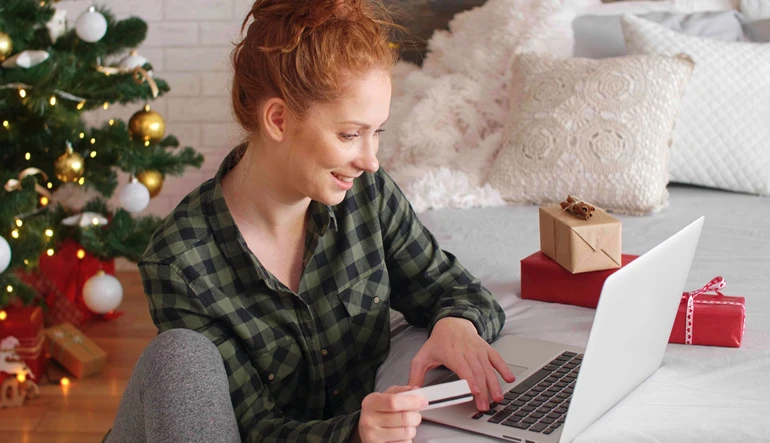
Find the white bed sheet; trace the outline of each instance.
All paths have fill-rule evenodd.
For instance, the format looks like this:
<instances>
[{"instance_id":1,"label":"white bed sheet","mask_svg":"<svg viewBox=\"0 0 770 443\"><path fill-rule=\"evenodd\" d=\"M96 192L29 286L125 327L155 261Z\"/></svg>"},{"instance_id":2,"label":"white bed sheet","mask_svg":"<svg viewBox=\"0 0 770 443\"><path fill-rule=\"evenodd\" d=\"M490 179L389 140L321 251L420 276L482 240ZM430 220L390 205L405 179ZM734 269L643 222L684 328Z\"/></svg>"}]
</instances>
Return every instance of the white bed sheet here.
<instances>
[{"instance_id":1,"label":"white bed sheet","mask_svg":"<svg viewBox=\"0 0 770 443\"><path fill-rule=\"evenodd\" d=\"M718 274L728 282L724 294L745 297L747 312L745 333L742 346L737 349L669 344L661 368L644 383L580 435L575 442L753 442L770 441L770 199L691 187L671 187L671 206L656 215L644 217L623 217L623 253L642 254L702 215L706 216L705 226L688 280L687 289L699 288ZM530 205L492 208L436 210L421 214L420 218L436 237L444 250L451 251L496 297L508 316L501 334L523 336L581 346L586 344L594 313L592 309L520 299L520 260L539 249L537 208ZM394 384L406 384L410 361L427 337L426 331L408 326L399 315L393 315L392 352L378 373L377 389L381 391ZM414 442L493 442L498 440L423 421ZM433 370L426 382L438 373Z\"/></svg>"}]
</instances>

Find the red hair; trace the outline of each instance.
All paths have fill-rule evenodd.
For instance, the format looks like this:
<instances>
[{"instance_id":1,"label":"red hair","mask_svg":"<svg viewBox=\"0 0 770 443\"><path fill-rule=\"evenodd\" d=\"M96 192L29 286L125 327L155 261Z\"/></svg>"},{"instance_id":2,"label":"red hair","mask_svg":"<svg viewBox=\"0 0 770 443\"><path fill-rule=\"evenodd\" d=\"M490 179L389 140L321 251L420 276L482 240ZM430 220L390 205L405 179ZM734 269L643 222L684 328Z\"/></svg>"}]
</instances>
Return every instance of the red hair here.
<instances>
[{"instance_id":1,"label":"red hair","mask_svg":"<svg viewBox=\"0 0 770 443\"><path fill-rule=\"evenodd\" d=\"M289 111L301 118L312 103L334 101L344 90L346 75L360 73L375 68L390 70L399 55L390 43L389 32L397 28L380 2L373 0L257 0L253 5L241 28L242 35L252 17L245 36L232 52L234 75L232 86L232 106L240 125L251 134L259 132L258 112L261 105L270 98L278 97L286 101Z\"/></svg>"}]
</instances>

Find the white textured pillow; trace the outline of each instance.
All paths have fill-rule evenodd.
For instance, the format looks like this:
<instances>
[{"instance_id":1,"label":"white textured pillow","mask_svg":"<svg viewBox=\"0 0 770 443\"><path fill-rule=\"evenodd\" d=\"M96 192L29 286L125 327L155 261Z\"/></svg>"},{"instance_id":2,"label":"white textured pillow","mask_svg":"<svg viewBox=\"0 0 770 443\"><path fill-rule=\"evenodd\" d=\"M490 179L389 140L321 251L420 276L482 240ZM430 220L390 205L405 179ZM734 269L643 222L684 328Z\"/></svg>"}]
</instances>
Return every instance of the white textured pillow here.
<instances>
[{"instance_id":1,"label":"white textured pillow","mask_svg":"<svg viewBox=\"0 0 770 443\"><path fill-rule=\"evenodd\" d=\"M687 58L654 56L634 56L599 60L575 59L562 60L530 54L516 56L512 65L511 100L512 108L507 118L503 143L487 179L506 200L521 203L547 204L562 201L569 193L612 212L639 215L656 211L667 205L668 161L669 142L682 95L693 65Z\"/></svg>"},{"instance_id":2,"label":"white textured pillow","mask_svg":"<svg viewBox=\"0 0 770 443\"><path fill-rule=\"evenodd\" d=\"M633 16L624 16L622 22L628 50L632 53L668 55L686 53L694 60L695 66L689 86L683 99L671 153L671 181L757 194L770 195L770 45L757 43L725 42L679 34L656 24Z\"/></svg>"}]
</instances>

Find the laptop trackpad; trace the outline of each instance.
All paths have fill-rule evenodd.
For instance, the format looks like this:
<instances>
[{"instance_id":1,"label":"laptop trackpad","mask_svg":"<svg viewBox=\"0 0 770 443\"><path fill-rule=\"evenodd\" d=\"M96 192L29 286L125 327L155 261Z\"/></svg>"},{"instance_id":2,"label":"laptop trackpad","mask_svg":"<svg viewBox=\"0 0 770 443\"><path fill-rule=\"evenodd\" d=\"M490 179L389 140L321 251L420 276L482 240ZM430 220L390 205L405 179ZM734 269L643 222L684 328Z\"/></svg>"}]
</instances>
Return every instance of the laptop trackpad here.
<instances>
[{"instance_id":1,"label":"laptop trackpad","mask_svg":"<svg viewBox=\"0 0 770 443\"><path fill-rule=\"evenodd\" d=\"M508 364L508 366L511 371L517 379L514 383L518 380L519 375L522 374L528 370L528 368L520 366L512 365ZM449 373L445 378L441 378L430 384L435 384L449 382L458 380L459 378L455 373ZM503 391L506 391L505 387L507 384L502 378L499 373L496 372L498 381L503 389Z\"/></svg>"}]
</instances>

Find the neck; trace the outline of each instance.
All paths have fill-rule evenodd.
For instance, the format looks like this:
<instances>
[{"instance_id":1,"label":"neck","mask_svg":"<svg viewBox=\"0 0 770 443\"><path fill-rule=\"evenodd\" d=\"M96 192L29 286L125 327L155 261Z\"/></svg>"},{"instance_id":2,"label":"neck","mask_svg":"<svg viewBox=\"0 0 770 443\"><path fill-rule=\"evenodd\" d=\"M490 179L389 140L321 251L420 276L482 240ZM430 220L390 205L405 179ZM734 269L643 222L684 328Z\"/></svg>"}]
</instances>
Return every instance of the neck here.
<instances>
[{"instance_id":1,"label":"neck","mask_svg":"<svg viewBox=\"0 0 770 443\"><path fill-rule=\"evenodd\" d=\"M310 199L296 191L288 180L289 175L285 173L281 163L268 160L259 162L257 159L271 150L261 149L251 142L241 160L222 180L223 191L228 206L234 218L240 222L275 236L281 236L288 232L294 232L298 229L303 229Z\"/></svg>"}]
</instances>

